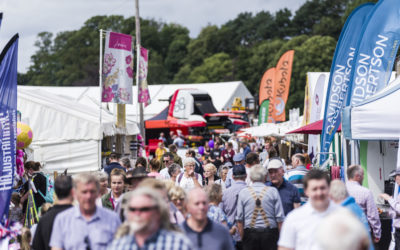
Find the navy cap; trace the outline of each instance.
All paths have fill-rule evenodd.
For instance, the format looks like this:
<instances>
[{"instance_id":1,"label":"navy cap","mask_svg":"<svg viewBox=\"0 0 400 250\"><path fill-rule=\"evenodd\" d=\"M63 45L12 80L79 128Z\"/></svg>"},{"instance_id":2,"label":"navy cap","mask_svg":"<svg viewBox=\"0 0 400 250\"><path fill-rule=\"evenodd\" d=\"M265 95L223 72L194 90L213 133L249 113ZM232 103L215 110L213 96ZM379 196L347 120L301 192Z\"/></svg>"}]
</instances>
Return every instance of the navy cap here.
<instances>
[{"instance_id":1,"label":"navy cap","mask_svg":"<svg viewBox=\"0 0 400 250\"><path fill-rule=\"evenodd\" d=\"M233 176L236 177L242 177L246 175L246 170L244 165L238 164L240 165L234 165L232 171Z\"/></svg>"},{"instance_id":2,"label":"navy cap","mask_svg":"<svg viewBox=\"0 0 400 250\"><path fill-rule=\"evenodd\" d=\"M242 153L238 153L233 156L233 161L235 162L239 162L245 160L245 158L243 154Z\"/></svg>"}]
</instances>

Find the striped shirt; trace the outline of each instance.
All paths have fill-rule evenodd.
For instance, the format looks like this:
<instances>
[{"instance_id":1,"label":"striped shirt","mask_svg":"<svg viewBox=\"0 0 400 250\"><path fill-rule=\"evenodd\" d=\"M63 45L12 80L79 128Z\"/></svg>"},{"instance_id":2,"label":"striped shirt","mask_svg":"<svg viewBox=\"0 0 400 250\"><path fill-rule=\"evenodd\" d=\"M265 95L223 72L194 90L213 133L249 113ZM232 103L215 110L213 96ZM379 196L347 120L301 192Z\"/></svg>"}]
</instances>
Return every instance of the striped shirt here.
<instances>
[{"instance_id":1,"label":"striped shirt","mask_svg":"<svg viewBox=\"0 0 400 250\"><path fill-rule=\"evenodd\" d=\"M144 245L141 247L138 246L135 240L135 237L129 234L125 236L118 239L114 239L110 246L109 245L108 250L137 250L141 249L152 250L191 250L195 249L191 246L191 242L181 233L173 231L169 231L161 229L145 241Z\"/></svg>"},{"instance_id":2,"label":"striped shirt","mask_svg":"<svg viewBox=\"0 0 400 250\"><path fill-rule=\"evenodd\" d=\"M287 180L295 186L296 186L299 192L301 201L301 204L304 204L308 199L305 194L304 191L303 179L304 177L308 172L308 171L305 166L297 166L296 168L292 169L287 172Z\"/></svg>"}]
</instances>

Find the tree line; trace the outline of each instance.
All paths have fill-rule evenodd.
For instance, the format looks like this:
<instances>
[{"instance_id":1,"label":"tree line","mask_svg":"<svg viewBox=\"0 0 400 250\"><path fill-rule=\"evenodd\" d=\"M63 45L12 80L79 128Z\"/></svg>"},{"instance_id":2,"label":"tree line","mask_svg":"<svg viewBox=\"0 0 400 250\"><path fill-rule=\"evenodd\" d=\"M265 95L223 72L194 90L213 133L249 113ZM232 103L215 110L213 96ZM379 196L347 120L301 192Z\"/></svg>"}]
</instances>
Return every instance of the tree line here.
<instances>
[{"instance_id":1,"label":"tree line","mask_svg":"<svg viewBox=\"0 0 400 250\"><path fill-rule=\"evenodd\" d=\"M337 40L345 20L354 8L367 1L363 0L308 0L294 13L285 8L273 13L263 10L255 14L247 12L241 13L235 18L220 26L210 25L204 27L196 38L190 38L188 29L181 25L148 19L141 19L141 36L142 46L150 50L149 59L148 84L155 84L217 82L242 80L254 96L258 93L259 83L265 70L274 66L284 52L291 49L295 50L290 90L286 108L303 107L306 72L314 72L329 71ZM18 75L18 85L68 86L83 86L98 85L99 55L99 29L110 30L135 36L135 17L111 16L95 16L87 20L79 30L65 31L55 35L49 32L40 32L35 43L36 52L31 58L31 65L26 73Z\"/></svg>"}]
</instances>

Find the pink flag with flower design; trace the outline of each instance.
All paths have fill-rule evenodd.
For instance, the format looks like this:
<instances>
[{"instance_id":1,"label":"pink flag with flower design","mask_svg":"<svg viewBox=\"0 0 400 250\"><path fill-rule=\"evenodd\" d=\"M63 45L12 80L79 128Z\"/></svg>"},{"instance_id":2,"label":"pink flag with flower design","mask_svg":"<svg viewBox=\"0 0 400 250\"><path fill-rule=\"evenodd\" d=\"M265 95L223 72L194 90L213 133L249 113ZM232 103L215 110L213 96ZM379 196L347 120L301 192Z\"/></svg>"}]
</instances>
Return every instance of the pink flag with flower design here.
<instances>
[{"instance_id":1,"label":"pink flag with flower design","mask_svg":"<svg viewBox=\"0 0 400 250\"><path fill-rule=\"evenodd\" d=\"M121 104L132 104L133 67L132 37L133 36L112 32L106 32L106 39L104 55L104 60L102 72L103 77L102 98L102 102L111 102Z\"/></svg>"},{"instance_id":2,"label":"pink flag with flower design","mask_svg":"<svg viewBox=\"0 0 400 250\"><path fill-rule=\"evenodd\" d=\"M147 81L148 65L148 50L142 47L140 48L139 67L139 87L138 102L140 103L144 103L145 107L149 105L151 102Z\"/></svg>"}]
</instances>

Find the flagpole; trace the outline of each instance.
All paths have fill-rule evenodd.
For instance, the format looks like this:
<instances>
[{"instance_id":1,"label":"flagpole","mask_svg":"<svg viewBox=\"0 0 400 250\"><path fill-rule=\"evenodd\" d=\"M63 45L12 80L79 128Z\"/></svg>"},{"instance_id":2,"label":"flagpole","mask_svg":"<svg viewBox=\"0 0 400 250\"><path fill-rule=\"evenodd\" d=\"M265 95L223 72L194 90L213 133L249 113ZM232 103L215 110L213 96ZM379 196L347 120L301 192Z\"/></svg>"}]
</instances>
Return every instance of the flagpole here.
<instances>
[{"instance_id":1,"label":"flagpole","mask_svg":"<svg viewBox=\"0 0 400 250\"><path fill-rule=\"evenodd\" d=\"M140 25L139 6L139 0L135 0L136 12L135 18L136 30L136 35L137 55L137 72L136 76L137 88L137 92L139 96L139 68L140 48L141 43L140 30ZM146 141L144 127L144 125L143 104L138 101L138 98L137 101L139 106L140 126L140 133L144 142Z\"/></svg>"},{"instance_id":2,"label":"flagpole","mask_svg":"<svg viewBox=\"0 0 400 250\"><path fill-rule=\"evenodd\" d=\"M103 31L104 30L100 29L100 35L99 40L100 44L99 57L99 93L100 97L99 102L99 123L100 131L102 131L102 86L102 70L103 64L102 66L103 60L102 56L103 46L102 42L103 36ZM99 171L101 168L102 162L101 149L102 141L101 138L98 147L98 153L99 167ZM102 136L99 137L102 138Z\"/></svg>"}]
</instances>

